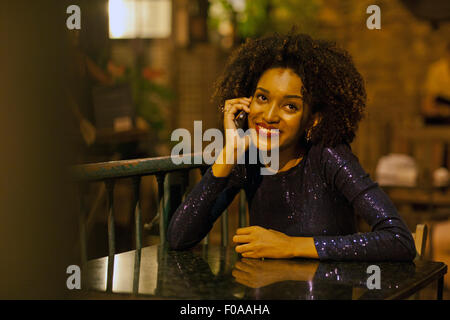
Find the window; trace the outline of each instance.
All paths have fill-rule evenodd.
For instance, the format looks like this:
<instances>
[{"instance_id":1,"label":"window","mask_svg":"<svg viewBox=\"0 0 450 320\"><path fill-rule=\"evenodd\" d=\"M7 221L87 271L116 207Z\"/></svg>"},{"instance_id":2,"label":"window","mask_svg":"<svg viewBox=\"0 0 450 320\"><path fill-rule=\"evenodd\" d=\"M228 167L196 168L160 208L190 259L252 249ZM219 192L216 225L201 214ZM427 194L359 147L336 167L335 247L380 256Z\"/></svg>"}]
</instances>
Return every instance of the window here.
<instances>
[{"instance_id":1,"label":"window","mask_svg":"<svg viewBox=\"0 0 450 320\"><path fill-rule=\"evenodd\" d=\"M149 38L166 38L170 36L171 30L172 5L170 0L109 0L108 8L109 14L109 37L112 39Z\"/></svg>"}]
</instances>

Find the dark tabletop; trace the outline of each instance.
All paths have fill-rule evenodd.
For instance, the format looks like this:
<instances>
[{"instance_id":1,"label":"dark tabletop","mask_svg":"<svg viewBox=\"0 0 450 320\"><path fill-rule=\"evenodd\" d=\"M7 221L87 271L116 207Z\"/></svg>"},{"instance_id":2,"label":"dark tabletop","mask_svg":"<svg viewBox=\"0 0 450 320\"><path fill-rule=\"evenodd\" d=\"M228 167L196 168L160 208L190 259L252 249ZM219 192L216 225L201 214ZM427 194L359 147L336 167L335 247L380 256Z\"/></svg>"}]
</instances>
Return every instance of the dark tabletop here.
<instances>
[{"instance_id":1,"label":"dark tabletop","mask_svg":"<svg viewBox=\"0 0 450 320\"><path fill-rule=\"evenodd\" d=\"M199 246L187 251L173 251L164 246L152 246L115 255L114 259L102 258L89 261L88 270L87 286L91 292L103 292L108 295L125 294L142 298L171 299L337 299L399 299L406 298L420 289L443 276L447 271L445 263L420 260L408 263L373 262L369 263L353 262L323 262L307 259L244 259L234 251L234 247L206 246ZM372 264L380 267L380 289L368 289L367 281L374 273L367 270Z\"/></svg>"}]
</instances>

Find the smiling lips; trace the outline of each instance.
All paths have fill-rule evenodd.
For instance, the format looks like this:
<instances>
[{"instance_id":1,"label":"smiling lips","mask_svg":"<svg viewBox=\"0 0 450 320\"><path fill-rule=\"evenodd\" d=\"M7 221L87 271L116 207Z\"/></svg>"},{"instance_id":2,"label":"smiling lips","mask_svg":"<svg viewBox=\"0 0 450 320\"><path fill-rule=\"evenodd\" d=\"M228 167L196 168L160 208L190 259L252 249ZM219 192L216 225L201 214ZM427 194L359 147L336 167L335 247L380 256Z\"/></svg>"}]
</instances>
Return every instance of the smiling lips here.
<instances>
[{"instance_id":1,"label":"smiling lips","mask_svg":"<svg viewBox=\"0 0 450 320\"><path fill-rule=\"evenodd\" d=\"M256 126L256 132L260 135L268 137L273 136L277 136L280 134L280 130L279 129L272 126L265 125L264 123L257 123Z\"/></svg>"}]
</instances>

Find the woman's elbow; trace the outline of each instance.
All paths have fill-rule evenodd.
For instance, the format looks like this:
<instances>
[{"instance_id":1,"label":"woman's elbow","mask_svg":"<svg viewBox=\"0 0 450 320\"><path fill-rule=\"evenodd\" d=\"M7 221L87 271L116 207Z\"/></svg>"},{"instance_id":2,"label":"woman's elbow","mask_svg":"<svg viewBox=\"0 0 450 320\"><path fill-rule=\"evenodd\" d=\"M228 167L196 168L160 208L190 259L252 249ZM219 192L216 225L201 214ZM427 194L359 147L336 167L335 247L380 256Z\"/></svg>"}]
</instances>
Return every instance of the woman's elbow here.
<instances>
[{"instance_id":1,"label":"woman's elbow","mask_svg":"<svg viewBox=\"0 0 450 320\"><path fill-rule=\"evenodd\" d=\"M410 248L408 250L408 255L407 260L410 261L414 260L417 254L416 248L414 242L415 241L413 241Z\"/></svg>"},{"instance_id":2,"label":"woman's elbow","mask_svg":"<svg viewBox=\"0 0 450 320\"><path fill-rule=\"evenodd\" d=\"M173 250L184 250L186 246L184 241L182 235L176 232L174 232L169 228L167 232L167 240L169 248Z\"/></svg>"},{"instance_id":3,"label":"woman's elbow","mask_svg":"<svg viewBox=\"0 0 450 320\"><path fill-rule=\"evenodd\" d=\"M416 250L415 244L413 239L412 236L410 236L403 239L400 242L398 238L394 239L397 240L397 244L398 250L395 250L395 256L396 260L401 261L413 261L415 258L417 253Z\"/></svg>"},{"instance_id":4,"label":"woman's elbow","mask_svg":"<svg viewBox=\"0 0 450 320\"><path fill-rule=\"evenodd\" d=\"M192 242L172 241L169 240L168 243L169 247L171 250L180 251L191 249L193 247L198 243L196 242Z\"/></svg>"},{"instance_id":5,"label":"woman's elbow","mask_svg":"<svg viewBox=\"0 0 450 320\"><path fill-rule=\"evenodd\" d=\"M167 239L168 245L171 250L175 250L180 251L189 249L196 245L199 241L190 237L182 232L172 230L171 231L169 227L167 234Z\"/></svg>"},{"instance_id":6,"label":"woman's elbow","mask_svg":"<svg viewBox=\"0 0 450 320\"><path fill-rule=\"evenodd\" d=\"M415 259L416 255L415 245L411 248L409 247L404 249L402 253L398 256L402 259L398 259L401 261L412 261Z\"/></svg>"}]
</instances>

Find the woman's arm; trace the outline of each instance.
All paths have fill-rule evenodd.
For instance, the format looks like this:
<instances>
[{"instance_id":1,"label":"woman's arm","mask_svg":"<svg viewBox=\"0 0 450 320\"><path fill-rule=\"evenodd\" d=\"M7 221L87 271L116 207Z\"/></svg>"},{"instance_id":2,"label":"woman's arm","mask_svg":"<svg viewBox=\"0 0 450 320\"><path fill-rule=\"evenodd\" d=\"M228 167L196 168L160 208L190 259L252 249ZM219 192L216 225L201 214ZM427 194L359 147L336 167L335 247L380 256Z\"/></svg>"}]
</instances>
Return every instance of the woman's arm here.
<instances>
[{"instance_id":1,"label":"woman's arm","mask_svg":"<svg viewBox=\"0 0 450 320\"><path fill-rule=\"evenodd\" d=\"M228 177L215 177L212 171L212 167L208 168L201 180L193 189L182 204L179 206L171 219L168 229L168 239L169 245L172 249L181 250L187 249L195 245L202 240L211 229L216 220L229 205L241 188L238 183L242 178L239 173L240 167L236 165Z\"/></svg>"},{"instance_id":2,"label":"woman's arm","mask_svg":"<svg viewBox=\"0 0 450 320\"><path fill-rule=\"evenodd\" d=\"M249 106L252 98L237 98L225 101L224 112L224 127L226 134L226 139L225 144L214 164L208 169L200 182L194 188L183 203L179 207L174 214L169 225L168 232L168 240L171 248L180 250L190 248L202 240L211 229L214 222L228 206L242 187L245 176L245 167L242 165L236 165L237 161L244 154L238 154L239 147L239 142L244 142L245 148L240 152L245 152L249 144L249 136L241 137L237 134L234 122L235 114L241 110L250 111Z\"/></svg>"},{"instance_id":3,"label":"woman's arm","mask_svg":"<svg viewBox=\"0 0 450 320\"><path fill-rule=\"evenodd\" d=\"M373 261L379 260L400 261L412 261L416 254L415 245L411 233L398 213L395 207L389 198L369 176L360 165L357 158L351 151L350 146L340 145L335 148L325 148L322 153L322 166L327 184L343 195L352 205L355 212L365 219L372 228L371 232L341 236L317 236L313 238L318 255L321 260L350 260Z\"/></svg>"},{"instance_id":4,"label":"woman's arm","mask_svg":"<svg viewBox=\"0 0 450 320\"><path fill-rule=\"evenodd\" d=\"M351 203L356 213L365 219L372 228L372 232L339 236L292 237L280 232L256 226L238 229L233 241L237 243L236 251L241 253L243 257L256 258L266 257L271 258L290 258L294 257L317 258L324 260L397 261L409 261L414 259L416 252L412 236L390 200L386 195L362 168L348 146L341 145L334 148L326 148L317 162L322 164L317 170L322 170L328 186L340 193Z\"/></svg>"}]
</instances>

